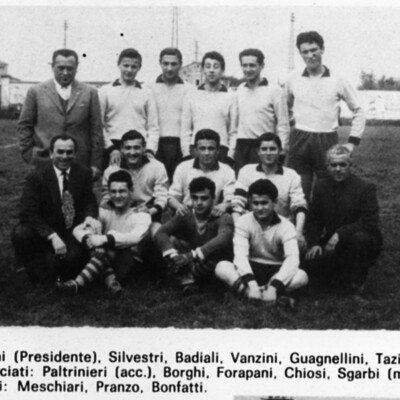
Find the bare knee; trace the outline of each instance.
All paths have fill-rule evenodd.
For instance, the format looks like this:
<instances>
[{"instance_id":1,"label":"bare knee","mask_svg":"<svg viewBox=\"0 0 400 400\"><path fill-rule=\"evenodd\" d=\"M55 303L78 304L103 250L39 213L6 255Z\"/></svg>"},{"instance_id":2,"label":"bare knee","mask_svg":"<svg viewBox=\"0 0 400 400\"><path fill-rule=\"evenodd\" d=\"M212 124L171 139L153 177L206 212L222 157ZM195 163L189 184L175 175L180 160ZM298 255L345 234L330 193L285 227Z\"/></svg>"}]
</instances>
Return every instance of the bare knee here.
<instances>
[{"instance_id":1,"label":"bare knee","mask_svg":"<svg viewBox=\"0 0 400 400\"><path fill-rule=\"evenodd\" d=\"M214 272L216 277L229 285L232 285L233 281L237 279L238 275L233 263L228 261L220 261L216 266L215 270Z\"/></svg>"},{"instance_id":2,"label":"bare knee","mask_svg":"<svg viewBox=\"0 0 400 400\"><path fill-rule=\"evenodd\" d=\"M309 280L307 273L303 270L299 269L287 286L286 289L288 292L296 290L306 286L308 284Z\"/></svg>"}]
</instances>

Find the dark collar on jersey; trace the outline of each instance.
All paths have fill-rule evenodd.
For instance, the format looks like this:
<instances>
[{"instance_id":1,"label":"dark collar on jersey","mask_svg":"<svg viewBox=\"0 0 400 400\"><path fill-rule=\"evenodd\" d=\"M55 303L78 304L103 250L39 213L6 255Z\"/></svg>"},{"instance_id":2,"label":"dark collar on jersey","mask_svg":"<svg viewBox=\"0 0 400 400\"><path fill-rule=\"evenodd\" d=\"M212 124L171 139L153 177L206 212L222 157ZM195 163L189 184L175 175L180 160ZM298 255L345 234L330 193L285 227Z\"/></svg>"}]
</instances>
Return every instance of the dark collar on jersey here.
<instances>
[{"instance_id":1,"label":"dark collar on jersey","mask_svg":"<svg viewBox=\"0 0 400 400\"><path fill-rule=\"evenodd\" d=\"M193 167L195 169L201 169L200 166L199 159L197 158L195 158L193 162L192 168ZM217 161L215 168L212 170L219 170L220 166L219 168L219 162Z\"/></svg>"},{"instance_id":2,"label":"dark collar on jersey","mask_svg":"<svg viewBox=\"0 0 400 400\"><path fill-rule=\"evenodd\" d=\"M228 92L228 91L227 87L223 84L222 83L218 91L219 92ZM205 85L204 83L197 87L199 88L196 89L201 90L205 90Z\"/></svg>"},{"instance_id":3,"label":"dark collar on jersey","mask_svg":"<svg viewBox=\"0 0 400 400\"><path fill-rule=\"evenodd\" d=\"M163 79L162 75L159 75L156 79L156 83L165 83L165 81ZM184 81L178 76L175 82L175 84L184 84Z\"/></svg>"},{"instance_id":4,"label":"dark collar on jersey","mask_svg":"<svg viewBox=\"0 0 400 400\"><path fill-rule=\"evenodd\" d=\"M273 213L272 219L270 225L270 226L278 224L282 221L281 220L277 213L274 210Z\"/></svg>"},{"instance_id":5,"label":"dark collar on jersey","mask_svg":"<svg viewBox=\"0 0 400 400\"><path fill-rule=\"evenodd\" d=\"M113 87L118 86L122 86L121 81L120 83L120 79L116 79L112 84ZM142 89L142 88L141 84L137 81L135 80L133 84L133 86L137 88Z\"/></svg>"},{"instance_id":6,"label":"dark collar on jersey","mask_svg":"<svg viewBox=\"0 0 400 400\"><path fill-rule=\"evenodd\" d=\"M268 86L269 82L268 82L267 78L263 77L258 85L259 86ZM244 86L247 87L248 87L248 83L246 82Z\"/></svg>"},{"instance_id":7,"label":"dark collar on jersey","mask_svg":"<svg viewBox=\"0 0 400 400\"><path fill-rule=\"evenodd\" d=\"M324 67L324 71L321 77L330 77L330 71L325 65ZM306 69L305 68L302 74L303 77L308 77L310 76L308 70Z\"/></svg>"},{"instance_id":8,"label":"dark collar on jersey","mask_svg":"<svg viewBox=\"0 0 400 400\"><path fill-rule=\"evenodd\" d=\"M123 158L121 162L120 167L122 169L129 170L129 166L126 160L126 159ZM144 154L142 160L142 166L143 166L151 161L150 160L147 156L148 155Z\"/></svg>"},{"instance_id":9,"label":"dark collar on jersey","mask_svg":"<svg viewBox=\"0 0 400 400\"><path fill-rule=\"evenodd\" d=\"M283 175L284 171L283 172L283 167L280 165L278 165L278 170L277 168L276 174L281 175ZM264 172L262 168L262 164L260 162L255 169L259 172Z\"/></svg>"}]
</instances>

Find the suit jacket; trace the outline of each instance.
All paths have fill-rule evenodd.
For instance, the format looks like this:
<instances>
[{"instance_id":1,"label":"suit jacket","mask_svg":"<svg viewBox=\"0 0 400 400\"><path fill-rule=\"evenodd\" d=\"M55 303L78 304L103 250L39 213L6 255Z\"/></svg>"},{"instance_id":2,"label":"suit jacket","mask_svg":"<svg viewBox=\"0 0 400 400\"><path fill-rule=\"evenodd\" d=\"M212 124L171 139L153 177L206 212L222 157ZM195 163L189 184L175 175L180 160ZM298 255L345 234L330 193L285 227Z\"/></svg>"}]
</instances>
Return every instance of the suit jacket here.
<instances>
[{"instance_id":1,"label":"suit jacket","mask_svg":"<svg viewBox=\"0 0 400 400\"><path fill-rule=\"evenodd\" d=\"M67 231L65 227L64 216L61 209L62 205L60 191L56 174L51 161L47 161L30 172L26 179L21 199L20 221L38 232L40 236L46 238L51 234L55 232L62 238ZM88 215L97 218L98 214L98 209L95 197L92 191L92 185L91 170L76 163L72 163L69 176L69 189L74 200L75 216L73 227L83 222Z\"/></svg>"},{"instance_id":2,"label":"suit jacket","mask_svg":"<svg viewBox=\"0 0 400 400\"><path fill-rule=\"evenodd\" d=\"M41 161L49 158L49 145L52 137L64 133L70 135L76 140L78 145L76 161L88 167L93 166L101 169L103 144L100 106L96 88L74 80L72 84L70 98L65 112L62 103L55 86L54 79L33 86L29 89L23 106L18 124L18 130L20 141L20 150L25 161L36 165Z\"/></svg>"}]
</instances>

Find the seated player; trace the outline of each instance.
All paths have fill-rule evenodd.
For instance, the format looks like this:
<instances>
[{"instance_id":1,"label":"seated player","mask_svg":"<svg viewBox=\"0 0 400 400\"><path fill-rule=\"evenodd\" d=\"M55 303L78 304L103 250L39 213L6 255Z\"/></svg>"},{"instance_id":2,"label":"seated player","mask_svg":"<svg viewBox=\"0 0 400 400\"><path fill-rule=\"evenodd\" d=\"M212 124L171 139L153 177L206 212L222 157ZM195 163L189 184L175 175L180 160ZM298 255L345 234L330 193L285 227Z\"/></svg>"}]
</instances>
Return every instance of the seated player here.
<instances>
[{"instance_id":1,"label":"seated player","mask_svg":"<svg viewBox=\"0 0 400 400\"><path fill-rule=\"evenodd\" d=\"M308 283L307 273L299 269L299 251L296 236L296 230L292 223L284 217L280 216L274 211L278 197L278 190L272 182L266 179L260 179L250 185L248 192L251 212L240 217L236 222L234 240L234 262L223 261L218 264L215 271L216 276L239 293L251 299L259 299L271 304L276 303L280 296L287 295L304 286Z\"/></svg>"},{"instance_id":2,"label":"seated player","mask_svg":"<svg viewBox=\"0 0 400 400\"><path fill-rule=\"evenodd\" d=\"M121 154L122 158L120 166L113 165L108 167L105 171L103 177L102 199L99 206L107 209L110 198L110 193L108 189L108 179L111 174L121 169L126 170L131 176L134 186L131 206L136 208L136 211L144 212L150 214L153 221L160 220L161 215L167 204L168 184L168 178L166 170L163 164L154 158L149 158L146 154L146 142L142 134L134 130L125 133L121 139Z\"/></svg>"},{"instance_id":3,"label":"seated player","mask_svg":"<svg viewBox=\"0 0 400 400\"><path fill-rule=\"evenodd\" d=\"M216 264L221 260L232 259L233 220L229 214L225 213L219 216L212 215L216 186L213 181L205 177L197 177L190 182L189 189L194 211L183 215L176 215L158 230L155 240L158 247L161 251L168 269L167 273L174 275L185 288L190 288L200 278L213 276Z\"/></svg>"},{"instance_id":4,"label":"seated player","mask_svg":"<svg viewBox=\"0 0 400 400\"><path fill-rule=\"evenodd\" d=\"M204 129L197 132L195 136L195 150L196 156L194 160L190 159L179 164L175 171L172 184L169 190L168 197L168 205L179 215L191 214L191 205L192 205L189 187L190 182L197 177L204 176L212 180L216 186L214 205L212 215L219 216L229 210L234 191L235 175L233 169L227 165L218 161L220 142L220 138L217 132L209 129Z\"/></svg>"},{"instance_id":5,"label":"seated player","mask_svg":"<svg viewBox=\"0 0 400 400\"><path fill-rule=\"evenodd\" d=\"M275 211L280 215L291 220L296 225L297 237L300 247L306 249L306 244L303 232L307 210L307 203L302 189L300 176L292 169L282 166L279 162L282 149L280 137L272 133L264 133L258 139L258 151L259 163L245 165L239 172L238 178L235 187L234 197L232 203L233 218L236 221L239 216L247 212L248 206L248 189L251 184L259 179L269 179L278 189L278 193L277 205Z\"/></svg>"},{"instance_id":6,"label":"seated player","mask_svg":"<svg viewBox=\"0 0 400 400\"><path fill-rule=\"evenodd\" d=\"M75 279L64 282L57 282L58 290L75 293L92 281L101 273L104 277L106 286L114 295L121 291L120 283L126 281L130 272L141 267L141 244L147 233L151 223L151 219L149 213L137 212L130 207L133 185L130 173L120 170L110 175L108 185L112 206L111 210L100 208L99 213L100 224L84 223L74 228L74 235L79 242L83 242L92 252L92 257L89 262Z\"/></svg>"},{"instance_id":7,"label":"seated player","mask_svg":"<svg viewBox=\"0 0 400 400\"><path fill-rule=\"evenodd\" d=\"M351 173L352 155L347 146L341 145L335 145L327 151L327 166L330 177L318 180L314 188L312 201L310 207L310 216L307 231L308 231L310 248L306 256L310 264L309 269L310 275L314 273L332 282L332 278L343 287L348 286L357 297L363 294L364 286L369 269L380 253L382 242L381 233L379 229L379 209L375 185L363 180Z\"/></svg>"},{"instance_id":8,"label":"seated player","mask_svg":"<svg viewBox=\"0 0 400 400\"><path fill-rule=\"evenodd\" d=\"M18 261L22 264L32 283L54 282L58 278L65 281L76 275L83 267L88 258L85 250L72 235L72 229L86 220L95 218L98 214L98 209L95 197L92 191L92 174L89 168L84 167L75 162L77 151L77 143L75 139L67 135L55 135L50 142L50 160L43 163L29 173L26 179L21 197L20 214L20 221L13 231L12 240Z\"/></svg>"}]
</instances>

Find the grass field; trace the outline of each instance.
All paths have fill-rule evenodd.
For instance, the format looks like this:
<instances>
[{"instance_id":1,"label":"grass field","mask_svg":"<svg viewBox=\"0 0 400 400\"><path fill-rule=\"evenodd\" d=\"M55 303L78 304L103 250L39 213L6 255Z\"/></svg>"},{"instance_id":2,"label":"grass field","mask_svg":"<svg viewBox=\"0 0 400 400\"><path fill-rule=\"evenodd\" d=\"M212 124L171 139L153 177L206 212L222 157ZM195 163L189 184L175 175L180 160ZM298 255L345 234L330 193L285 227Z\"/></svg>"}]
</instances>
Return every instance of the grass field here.
<instances>
[{"instance_id":1,"label":"grass field","mask_svg":"<svg viewBox=\"0 0 400 400\"><path fill-rule=\"evenodd\" d=\"M32 288L23 273L17 271L10 242L10 232L17 219L19 198L24 177L29 169L21 160L18 149L15 122L0 120L0 220L0 326L20 325L67 326L141 327L216 328L220 329L239 328L334 329L400 329L400 275L399 269L400 251L400 165L398 154L400 147L400 128L392 126L368 126L360 147L356 150L355 169L357 174L377 184L381 211L381 225L384 237L384 250L377 264L368 277L366 295L369 301L363 305L351 298L311 285L308 291L298 302L294 311L281 308L267 308L263 303L244 301L217 283L204 287L201 292L187 297L182 297L178 289L170 287L146 274L140 276L128 286L121 297L117 299L108 296L101 285L94 285L88 292L72 298L58 295L51 287ZM349 129L344 126L342 134L347 135Z\"/></svg>"}]
</instances>

